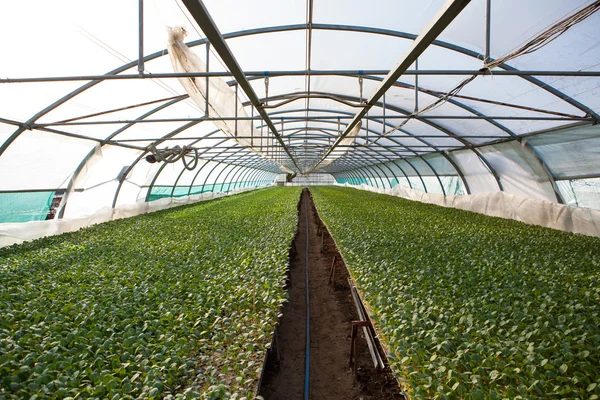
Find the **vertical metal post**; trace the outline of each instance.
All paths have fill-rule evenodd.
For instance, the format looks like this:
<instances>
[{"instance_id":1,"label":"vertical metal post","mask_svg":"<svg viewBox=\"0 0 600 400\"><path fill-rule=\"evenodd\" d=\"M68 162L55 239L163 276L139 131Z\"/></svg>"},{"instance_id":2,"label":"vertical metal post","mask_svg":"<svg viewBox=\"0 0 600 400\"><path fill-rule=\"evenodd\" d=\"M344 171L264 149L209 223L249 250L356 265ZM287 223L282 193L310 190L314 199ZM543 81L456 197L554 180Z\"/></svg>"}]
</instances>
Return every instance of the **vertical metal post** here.
<instances>
[{"instance_id":1,"label":"vertical metal post","mask_svg":"<svg viewBox=\"0 0 600 400\"><path fill-rule=\"evenodd\" d=\"M418 104L418 99L419 89L418 91L419 84L418 77L419 79L418 72L418 57L415 61L415 68L416 72L415 77L415 87L414 85L415 93L415 106L414 111L415 113L418 112L419 107Z\"/></svg>"},{"instance_id":2,"label":"vertical metal post","mask_svg":"<svg viewBox=\"0 0 600 400\"><path fill-rule=\"evenodd\" d=\"M486 17L485 15L486 21L486 37L485 48L484 63L487 63L490 57L490 49L491 27L491 0L486 0Z\"/></svg>"},{"instance_id":3,"label":"vertical metal post","mask_svg":"<svg viewBox=\"0 0 600 400\"><path fill-rule=\"evenodd\" d=\"M239 136L238 135L238 105L239 101L238 94L238 85L236 82L235 89L235 137Z\"/></svg>"},{"instance_id":4,"label":"vertical metal post","mask_svg":"<svg viewBox=\"0 0 600 400\"><path fill-rule=\"evenodd\" d=\"M366 118L366 144L368 144L369 136L369 118L368 113L367 111Z\"/></svg>"},{"instance_id":5,"label":"vertical metal post","mask_svg":"<svg viewBox=\"0 0 600 400\"><path fill-rule=\"evenodd\" d=\"M138 71L141 76L144 71L144 67L143 34L143 0L138 0L138 25L139 29L138 34Z\"/></svg>"},{"instance_id":6,"label":"vertical metal post","mask_svg":"<svg viewBox=\"0 0 600 400\"><path fill-rule=\"evenodd\" d=\"M383 97L383 122L382 131L382 135L385 135L386 119L386 95L384 92Z\"/></svg>"},{"instance_id":7,"label":"vertical metal post","mask_svg":"<svg viewBox=\"0 0 600 400\"><path fill-rule=\"evenodd\" d=\"M205 117L208 118L209 116L209 86L210 88L209 81L209 77L207 74L206 81L206 87L205 108ZM210 54L210 44L208 41L206 44L206 72L210 72L209 70L210 64L209 66Z\"/></svg>"},{"instance_id":8,"label":"vertical metal post","mask_svg":"<svg viewBox=\"0 0 600 400\"><path fill-rule=\"evenodd\" d=\"M254 145L253 141L254 139L254 128L255 130L254 123L254 108L251 104L250 109L251 107L251 114L250 127L251 142L250 144L252 148Z\"/></svg>"},{"instance_id":9,"label":"vertical metal post","mask_svg":"<svg viewBox=\"0 0 600 400\"><path fill-rule=\"evenodd\" d=\"M285 119L281 118L281 134L283 138L284 134L284 120ZM283 161L283 150L282 148L279 152L279 161L282 165Z\"/></svg>"}]
</instances>

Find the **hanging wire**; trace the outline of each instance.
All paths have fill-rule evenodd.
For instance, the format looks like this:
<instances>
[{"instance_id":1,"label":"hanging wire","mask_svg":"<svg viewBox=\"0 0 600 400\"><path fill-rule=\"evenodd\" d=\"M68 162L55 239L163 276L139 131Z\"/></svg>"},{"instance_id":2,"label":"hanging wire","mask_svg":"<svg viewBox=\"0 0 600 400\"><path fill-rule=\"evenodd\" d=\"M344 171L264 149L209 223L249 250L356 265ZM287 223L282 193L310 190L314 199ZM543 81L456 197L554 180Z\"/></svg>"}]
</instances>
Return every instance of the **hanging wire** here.
<instances>
[{"instance_id":1,"label":"hanging wire","mask_svg":"<svg viewBox=\"0 0 600 400\"><path fill-rule=\"evenodd\" d=\"M520 56L532 53L541 49L559 37L572 27L581 22L596 12L600 9L600 0L596 0L595 2L571 15L559 21L542 32L530 40L520 47L506 55L490 62L485 62L481 72L492 74L491 70L503 64ZM373 144L382 138L397 131L407 124L412 119L422 114L435 109L454 97L468 84L477 78L477 73L465 79L452 89L444 94L437 100L422 109L409 114L405 120L401 123L382 135L372 142Z\"/></svg>"},{"instance_id":2,"label":"hanging wire","mask_svg":"<svg viewBox=\"0 0 600 400\"><path fill-rule=\"evenodd\" d=\"M163 149L157 149L153 143L148 148L148 150L151 154L146 157L146 161L151 163L158 162L163 162L169 164L173 164L180 160L182 160L184 167L188 170L194 170L198 164L199 155L197 149L190 146L185 145L182 147L178 146L178 145L172 148L167 147ZM186 161L186 156L191 156L191 161Z\"/></svg>"}]
</instances>

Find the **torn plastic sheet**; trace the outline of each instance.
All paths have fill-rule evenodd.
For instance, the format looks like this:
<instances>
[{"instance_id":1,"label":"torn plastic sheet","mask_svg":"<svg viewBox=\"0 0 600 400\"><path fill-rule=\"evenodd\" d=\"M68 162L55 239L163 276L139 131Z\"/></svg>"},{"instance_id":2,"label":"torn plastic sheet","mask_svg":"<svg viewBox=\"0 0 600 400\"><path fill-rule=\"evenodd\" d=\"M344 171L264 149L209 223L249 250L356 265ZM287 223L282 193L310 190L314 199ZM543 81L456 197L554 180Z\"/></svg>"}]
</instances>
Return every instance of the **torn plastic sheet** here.
<instances>
[{"instance_id":1,"label":"torn plastic sheet","mask_svg":"<svg viewBox=\"0 0 600 400\"><path fill-rule=\"evenodd\" d=\"M204 112L208 104L208 115L215 118L236 116L240 118L247 118L248 116L241 101L225 81L220 78L186 77L178 79L190 97L198 106ZM243 146L268 158L274 159L274 151L272 147L275 138L265 138L254 126L252 120L243 119L238 121L232 120L215 120L211 121L228 136ZM206 72L206 65L183 41L187 33L183 27L173 27L168 29L168 43L167 47L174 71L182 73ZM282 172L293 173L289 166L280 164ZM208 102L206 100L208 90Z\"/></svg>"}]
</instances>

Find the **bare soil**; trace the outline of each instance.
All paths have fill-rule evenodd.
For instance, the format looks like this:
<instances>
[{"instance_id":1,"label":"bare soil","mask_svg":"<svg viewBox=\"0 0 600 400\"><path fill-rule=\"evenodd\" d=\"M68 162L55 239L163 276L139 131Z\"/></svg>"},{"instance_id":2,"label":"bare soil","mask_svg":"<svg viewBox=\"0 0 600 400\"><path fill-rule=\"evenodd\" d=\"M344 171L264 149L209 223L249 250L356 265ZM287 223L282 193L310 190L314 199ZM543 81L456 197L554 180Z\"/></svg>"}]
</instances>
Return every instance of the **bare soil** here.
<instances>
[{"instance_id":1,"label":"bare soil","mask_svg":"<svg viewBox=\"0 0 600 400\"><path fill-rule=\"evenodd\" d=\"M310 317L310 374L309 387L310 399L357 400L404 399L399 390L398 384L387 367L382 371L374 369L361 329L357 344L358 361L356 376L349 362L350 349L351 322L358 319L348 283L348 273L333 240L320 221L308 190L304 188L299 205L299 227L290 255L290 278L288 288L290 299L284 306L277 336L279 359L274 348L269 354L262 382L260 393L266 400L295 400L304 398L306 325L306 216L308 212L308 246ZM333 287L328 284L333 257L336 257L335 281Z\"/></svg>"}]
</instances>

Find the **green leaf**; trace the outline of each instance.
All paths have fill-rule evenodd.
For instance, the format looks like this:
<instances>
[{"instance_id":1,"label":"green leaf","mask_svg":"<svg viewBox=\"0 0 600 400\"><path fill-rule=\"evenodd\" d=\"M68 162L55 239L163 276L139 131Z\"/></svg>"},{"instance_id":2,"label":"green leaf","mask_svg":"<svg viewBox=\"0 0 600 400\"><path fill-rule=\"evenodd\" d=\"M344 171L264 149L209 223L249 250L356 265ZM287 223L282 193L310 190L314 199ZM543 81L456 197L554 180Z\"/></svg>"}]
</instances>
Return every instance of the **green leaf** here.
<instances>
[{"instance_id":1,"label":"green leaf","mask_svg":"<svg viewBox=\"0 0 600 400\"><path fill-rule=\"evenodd\" d=\"M559 369L559 371L563 374L565 374L567 372L568 368L567 364L562 364Z\"/></svg>"}]
</instances>

